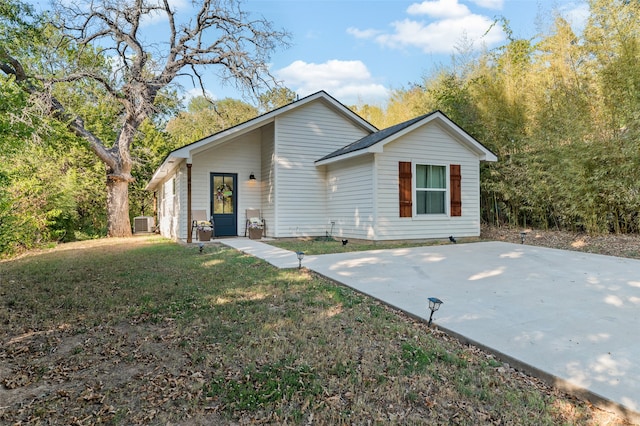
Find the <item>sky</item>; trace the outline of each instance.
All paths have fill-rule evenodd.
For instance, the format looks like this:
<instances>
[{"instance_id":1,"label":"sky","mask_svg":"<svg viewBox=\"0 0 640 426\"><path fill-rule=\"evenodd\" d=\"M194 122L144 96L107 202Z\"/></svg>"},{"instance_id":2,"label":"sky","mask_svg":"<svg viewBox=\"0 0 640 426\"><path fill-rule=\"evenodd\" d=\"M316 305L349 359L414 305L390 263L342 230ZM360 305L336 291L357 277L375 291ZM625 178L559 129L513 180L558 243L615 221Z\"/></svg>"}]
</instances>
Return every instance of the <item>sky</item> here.
<instances>
[{"instance_id":1,"label":"sky","mask_svg":"<svg viewBox=\"0 0 640 426\"><path fill-rule=\"evenodd\" d=\"M499 24L492 26L496 18L503 17L507 19L515 37L532 38L553 21L553 13L561 13L579 32L588 14L586 0L428 0L424 1L382 0L243 0L243 9L251 13L252 17L263 17L273 23L274 28L283 29L291 34L291 47L279 49L271 54L270 71L284 85L302 97L323 89L346 105L363 104L384 105L392 91L421 83L423 79L437 69L452 64L452 56L460 46L471 46L474 51L495 48L505 43L506 37ZM242 94L229 85L222 87L211 71L205 81L206 89L212 97L219 99L227 97L242 99ZM166 33L166 22L148 22L148 29L160 37ZM178 12L188 15L191 0L170 0ZM197 93L189 79L180 81L186 95ZM46 1L31 0L36 4Z\"/></svg>"}]
</instances>

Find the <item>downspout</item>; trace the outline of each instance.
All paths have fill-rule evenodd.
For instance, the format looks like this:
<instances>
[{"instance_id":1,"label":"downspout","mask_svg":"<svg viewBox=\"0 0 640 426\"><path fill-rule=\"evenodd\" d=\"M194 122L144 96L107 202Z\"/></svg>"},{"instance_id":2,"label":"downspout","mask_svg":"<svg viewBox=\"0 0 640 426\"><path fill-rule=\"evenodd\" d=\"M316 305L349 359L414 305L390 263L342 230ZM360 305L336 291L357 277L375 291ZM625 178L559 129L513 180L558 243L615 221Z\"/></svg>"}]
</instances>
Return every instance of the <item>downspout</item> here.
<instances>
[{"instance_id":1,"label":"downspout","mask_svg":"<svg viewBox=\"0 0 640 426\"><path fill-rule=\"evenodd\" d=\"M187 239L187 243L192 243L192 211L191 207L192 189L192 173L191 175L192 163L186 163L187 169L187 228L188 232Z\"/></svg>"},{"instance_id":2,"label":"downspout","mask_svg":"<svg viewBox=\"0 0 640 426\"><path fill-rule=\"evenodd\" d=\"M159 228L159 224L158 207L157 209L158 201L158 196L157 191L153 191L153 215L154 219L155 229L156 232Z\"/></svg>"}]
</instances>

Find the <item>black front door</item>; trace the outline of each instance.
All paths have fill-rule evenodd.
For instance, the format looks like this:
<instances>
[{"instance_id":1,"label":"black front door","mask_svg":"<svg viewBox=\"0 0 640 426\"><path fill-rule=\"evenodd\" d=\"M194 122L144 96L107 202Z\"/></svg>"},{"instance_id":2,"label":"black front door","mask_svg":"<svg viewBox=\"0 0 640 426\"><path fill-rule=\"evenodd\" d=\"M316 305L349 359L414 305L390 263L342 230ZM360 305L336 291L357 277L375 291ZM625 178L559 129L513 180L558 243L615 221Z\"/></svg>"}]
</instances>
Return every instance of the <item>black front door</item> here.
<instances>
[{"instance_id":1,"label":"black front door","mask_svg":"<svg viewBox=\"0 0 640 426\"><path fill-rule=\"evenodd\" d=\"M215 236L237 236L237 198L236 194L237 174L219 173L211 173L210 181L211 193L211 210L213 218Z\"/></svg>"}]
</instances>

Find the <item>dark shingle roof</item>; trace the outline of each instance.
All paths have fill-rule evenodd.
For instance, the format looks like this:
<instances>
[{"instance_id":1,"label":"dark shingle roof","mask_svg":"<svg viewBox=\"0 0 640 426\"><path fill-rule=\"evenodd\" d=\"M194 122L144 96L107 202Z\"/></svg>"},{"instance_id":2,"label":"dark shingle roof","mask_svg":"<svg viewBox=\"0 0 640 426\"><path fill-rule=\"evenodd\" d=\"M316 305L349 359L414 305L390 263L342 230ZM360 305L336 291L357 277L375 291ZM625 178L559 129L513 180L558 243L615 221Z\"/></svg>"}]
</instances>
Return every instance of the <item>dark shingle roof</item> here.
<instances>
[{"instance_id":1,"label":"dark shingle roof","mask_svg":"<svg viewBox=\"0 0 640 426\"><path fill-rule=\"evenodd\" d=\"M368 148L401 131L407 128L438 111L435 111L428 114L423 115L376 132L366 136L350 144L331 153L316 161L318 162L346 154Z\"/></svg>"}]
</instances>

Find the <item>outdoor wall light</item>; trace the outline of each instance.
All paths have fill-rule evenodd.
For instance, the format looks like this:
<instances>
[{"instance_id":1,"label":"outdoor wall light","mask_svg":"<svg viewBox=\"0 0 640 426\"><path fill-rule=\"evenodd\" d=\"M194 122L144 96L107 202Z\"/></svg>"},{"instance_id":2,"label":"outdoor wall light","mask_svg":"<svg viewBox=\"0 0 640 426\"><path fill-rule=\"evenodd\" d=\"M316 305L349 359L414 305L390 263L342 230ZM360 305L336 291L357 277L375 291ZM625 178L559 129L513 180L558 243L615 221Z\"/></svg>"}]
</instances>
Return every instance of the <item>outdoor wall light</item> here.
<instances>
[{"instance_id":1,"label":"outdoor wall light","mask_svg":"<svg viewBox=\"0 0 640 426\"><path fill-rule=\"evenodd\" d=\"M249 177L249 180L256 180L255 174L252 171Z\"/></svg>"},{"instance_id":2,"label":"outdoor wall light","mask_svg":"<svg viewBox=\"0 0 640 426\"><path fill-rule=\"evenodd\" d=\"M428 306L431 312L428 323L428 327L430 327L432 322L432 319L434 312L438 310L440 306L443 302L439 299L434 297L429 297L428 300Z\"/></svg>"},{"instance_id":3,"label":"outdoor wall light","mask_svg":"<svg viewBox=\"0 0 640 426\"><path fill-rule=\"evenodd\" d=\"M299 269L301 268L301 264L303 259L305 255L305 253L301 251L297 251L299 252L296 252L297 257L299 261Z\"/></svg>"},{"instance_id":4,"label":"outdoor wall light","mask_svg":"<svg viewBox=\"0 0 640 426\"><path fill-rule=\"evenodd\" d=\"M525 238L527 234L527 233L523 231L524 232L520 232L521 244L524 244Z\"/></svg>"}]
</instances>

